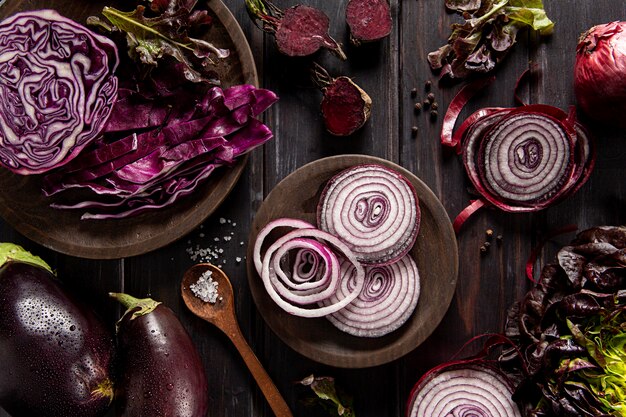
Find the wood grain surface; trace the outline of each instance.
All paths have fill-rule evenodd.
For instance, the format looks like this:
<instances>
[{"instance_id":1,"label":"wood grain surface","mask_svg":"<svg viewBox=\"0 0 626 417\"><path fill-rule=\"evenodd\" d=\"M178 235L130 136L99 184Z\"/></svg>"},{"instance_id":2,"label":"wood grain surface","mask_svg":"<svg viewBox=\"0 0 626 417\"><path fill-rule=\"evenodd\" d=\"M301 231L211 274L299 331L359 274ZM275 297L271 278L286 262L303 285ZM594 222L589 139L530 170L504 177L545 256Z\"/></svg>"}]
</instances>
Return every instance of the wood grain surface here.
<instances>
[{"instance_id":1,"label":"wood grain surface","mask_svg":"<svg viewBox=\"0 0 626 417\"><path fill-rule=\"evenodd\" d=\"M417 87L419 100L425 98L424 82L430 79L441 110L447 107L460 85L439 86L426 61L426 54L444 43L457 16L444 12L443 0L391 0L394 30L388 39L356 49L346 45L348 60L343 63L324 51L315 58L334 75L350 75L373 98L372 117L361 131L348 138L336 138L324 132L319 112L320 94L307 79L306 62L281 56L270 39L252 24L246 12L243 0L225 0L250 42L262 86L276 91L281 100L263 116L276 138L252 154L241 178L222 206L198 227L176 242L144 255L104 261L92 261L62 255L31 242L4 222L0 223L0 240L17 242L48 260L74 291L100 311L111 327L121 311L105 295L110 291L125 291L136 296L151 296L170 306L179 316L201 352L211 389L211 416L261 417L273 415L238 354L224 335L187 311L182 301L179 288L183 272L195 263L186 249L217 245L224 251L219 260L234 285L237 314L243 334L296 416L322 416L320 409L307 409L301 401L305 392L293 383L310 374L335 376L339 385L354 396L357 417L402 417L411 387L427 369L450 358L468 339L477 334L502 331L507 307L530 287L524 275L524 264L531 249L548 231L572 223L582 229L600 224L626 224L626 131L590 124L598 143L598 161L589 182L569 200L540 213L515 215L487 210L476 215L464 227L459 238L459 276L455 295L447 313L432 335L416 349L388 364L366 369L343 369L319 364L293 351L268 327L254 305L245 271L246 244L254 216L265 196L287 175L309 162L328 156L344 154L367 154L391 160L417 175L439 198L451 218L469 203L468 183L458 158L443 151L437 140L442 118L432 121L425 113L415 114L410 90ZM611 0L544 0L548 15L557 23L552 37L540 41L533 35L520 36L514 49L496 73L496 82L469 104L463 116L483 106L512 106L514 81L531 64L537 64L541 72L523 90L527 102L551 104L565 109L575 102L572 86L572 69L578 36L594 24L626 19L626 2ZM346 44L348 40L344 18L345 1L306 0L308 4L321 8L330 16L332 36ZM550 261L558 248L573 237L572 233L548 241L537 263ZM479 252L488 228L503 237L501 246L493 245L484 257ZM80 2L51 0L50 7L69 10ZM279 6L292 6L296 1L278 0ZM411 136L411 126L419 127L417 138ZM0 10L11 6L9 0Z\"/></svg>"}]
</instances>

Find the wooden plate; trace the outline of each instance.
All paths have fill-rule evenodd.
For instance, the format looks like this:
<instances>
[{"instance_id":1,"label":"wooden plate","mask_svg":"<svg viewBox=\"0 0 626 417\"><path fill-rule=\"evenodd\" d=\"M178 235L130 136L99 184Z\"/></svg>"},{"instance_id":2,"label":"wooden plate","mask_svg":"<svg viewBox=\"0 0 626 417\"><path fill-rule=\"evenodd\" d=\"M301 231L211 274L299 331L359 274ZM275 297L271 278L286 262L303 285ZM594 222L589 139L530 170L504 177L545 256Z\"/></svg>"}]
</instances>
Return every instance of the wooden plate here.
<instances>
[{"instance_id":1,"label":"wooden plate","mask_svg":"<svg viewBox=\"0 0 626 417\"><path fill-rule=\"evenodd\" d=\"M74 256L98 259L109 259L139 255L166 245L183 236L195 228L220 205L232 189L241 175L247 160L244 156L231 168L221 168L191 195L166 208L127 219L99 221L80 221L80 211L65 211L52 209L48 206L53 199L45 198L40 191L40 176L20 176L0 168L0 215L19 232L37 243L57 251ZM231 56L222 62L217 69L224 87L237 84L248 83L259 86L255 63L248 43L239 25L227 7L219 0L209 0L208 6L215 19L207 38L220 47L231 49ZM99 15L104 5L115 6L115 2L62 0L56 1L42 0L8 1L0 10L0 20L19 11L43 8L53 8L63 15L83 24L89 15ZM128 5L118 1L118 7L123 10L129 9ZM127 52L120 48L120 54Z\"/></svg>"},{"instance_id":2,"label":"wooden plate","mask_svg":"<svg viewBox=\"0 0 626 417\"><path fill-rule=\"evenodd\" d=\"M303 166L288 176L273 189L262 204L254 220L248 243L247 265L249 282L253 298L262 316L269 326L287 345L308 358L332 366L348 368L361 368L379 365L395 360L417 347L433 332L447 311L455 290L458 271L458 256L456 238L446 211L431 190L414 175L405 169L389 161L365 155L344 155L321 159ZM422 215L420 231L415 245L411 252L419 268L421 280L421 290L420 299L413 315L401 328L381 338L359 338L340 331L324 318L306 319L290 315L277 306L266 293L263 284L254 267L251 252L259 230L272 220L283 217L297 218L316 224L316 207L322 191L327 181L341 170L362 163L374 163L384 165L401 173L413 184L417 192Z\"/></svg>"}]
</instances>

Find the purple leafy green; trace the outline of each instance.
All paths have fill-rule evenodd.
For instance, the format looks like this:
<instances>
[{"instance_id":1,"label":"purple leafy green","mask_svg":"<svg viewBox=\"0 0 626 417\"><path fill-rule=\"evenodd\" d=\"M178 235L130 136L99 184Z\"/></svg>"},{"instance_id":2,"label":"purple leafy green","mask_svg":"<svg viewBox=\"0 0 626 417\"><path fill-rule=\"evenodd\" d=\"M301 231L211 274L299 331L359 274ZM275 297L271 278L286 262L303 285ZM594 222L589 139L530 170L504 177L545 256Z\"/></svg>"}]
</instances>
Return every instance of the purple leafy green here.
<instances>
[{"instance_id":1,"label":"purple leafy green","mask_svg":"<svg viewBox=\"0 0 626 417\"><path fill-rule=\"evenodd\" d=\"M539 284L509 310L506 333L517 345L521 356L524 381L518 387L516 397L523 405L525 415L529 417L586 416L623 416L626 404L626 228L602 226L590 229L579 234L571 244L564 247L557 253L557 262L544 266Z\"/></svg>"},{"instance_id":2,"label":"purple leafy green","mask_svg":"<svg viewBox=\"0 0 626 417\"><path fill-rule=\"evenodd\" d=\"M214 59L222 59L229 56L229 50L219 48L208 41L190 36L189 32L205 25L209 25L212 21L206 10L192 10L196 5L196 0L153 0L150 8L158 14L153 17L146 16L146 8L139 4L134 11L121 11L111 7L105 7L102 13L113 26L100 20L96 17L92 17L88 20L90 24L98 25L112 31L120 31L125 33L129 49L129 55L144 64L155 67L164 56L170 56L180 63L180 69L187 80L194 82L207 82L213 84L219 83L211 69L214 63Z\"/></svg>"},{"instance_id":3,"label":"purple leafy green","mask_svg":"<svg viewBox=\"0 0 626 417\"><path fill-rule=\"evenodd\" d=\"M446 0L445 4L448 9L459 13L464 17L464 22L452 24L452 32L446 44L428 55L429 64L433 70L441 70L441 76L457 79L463 79L474 73L486 73L492 71L500 61L504 58L515 42L517 34L522 28L529 27L537 31L542 35L551 34L554 24L547 16L543 6L542 0Z\"/></svg>"}]
</instances>

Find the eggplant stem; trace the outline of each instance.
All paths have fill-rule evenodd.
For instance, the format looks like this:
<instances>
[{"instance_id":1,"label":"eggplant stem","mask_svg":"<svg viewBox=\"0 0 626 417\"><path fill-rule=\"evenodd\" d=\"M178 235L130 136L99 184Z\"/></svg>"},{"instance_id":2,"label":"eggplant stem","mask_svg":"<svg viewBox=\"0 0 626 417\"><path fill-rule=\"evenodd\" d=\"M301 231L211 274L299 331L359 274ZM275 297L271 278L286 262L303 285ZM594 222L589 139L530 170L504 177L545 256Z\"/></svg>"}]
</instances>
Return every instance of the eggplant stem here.
<instances>
[{"instance_id":1,"label":"eggplant stem","mask_svg":"<svg viewBox=\"0 0 626 417\"><path fill-rule=\"evenodd\" d=\"M96 388L91 391L91 395L98 398L109 398L109 404L113 402L114 396L114 392L113 383L108 377L98 384Z\"/></svg>"},{"instance_id":2,"label":"eggplant stem","mask_svg":"<svg viewBox=\"0 0 626 417\"><path fill-rule=\"evenodd\" d=\"M139 299L124 293L116 293L110 292L109 296L122 304L127 309L120 321L126 316L132 312L130 319L131 320L150 313L161 303L149 298Z\"/></svg>"}]
</instances>

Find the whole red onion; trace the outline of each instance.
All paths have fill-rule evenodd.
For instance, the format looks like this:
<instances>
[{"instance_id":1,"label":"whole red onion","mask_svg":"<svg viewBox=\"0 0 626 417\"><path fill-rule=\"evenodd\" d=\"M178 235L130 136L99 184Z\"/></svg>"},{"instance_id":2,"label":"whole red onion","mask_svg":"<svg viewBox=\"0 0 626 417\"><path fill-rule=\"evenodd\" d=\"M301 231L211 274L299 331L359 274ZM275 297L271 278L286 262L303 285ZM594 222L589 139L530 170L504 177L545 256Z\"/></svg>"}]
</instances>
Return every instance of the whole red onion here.
<instances>
[{"instance_id":1,"label":"whole red onion","mask_svg":"<svg viewBox=\"0 0 626 417\"><path fill-rule=\"evenodd\" d=\"M590 117L597 120L626 127L626 120L623 116L626 112L626 22L614 22L595 26L582 35L577 46L577 56L575 66L574 82L576 98L580 109Z\"/></svg>"}]
</instances>

